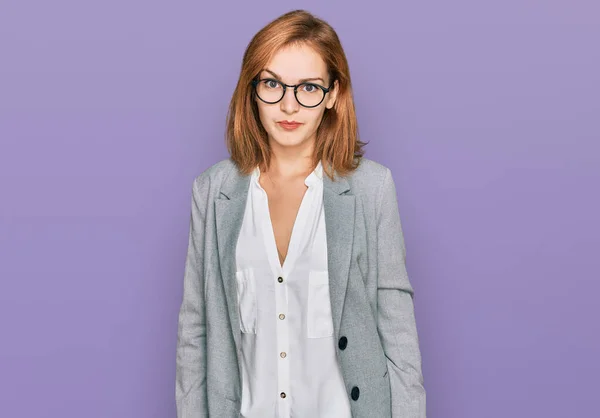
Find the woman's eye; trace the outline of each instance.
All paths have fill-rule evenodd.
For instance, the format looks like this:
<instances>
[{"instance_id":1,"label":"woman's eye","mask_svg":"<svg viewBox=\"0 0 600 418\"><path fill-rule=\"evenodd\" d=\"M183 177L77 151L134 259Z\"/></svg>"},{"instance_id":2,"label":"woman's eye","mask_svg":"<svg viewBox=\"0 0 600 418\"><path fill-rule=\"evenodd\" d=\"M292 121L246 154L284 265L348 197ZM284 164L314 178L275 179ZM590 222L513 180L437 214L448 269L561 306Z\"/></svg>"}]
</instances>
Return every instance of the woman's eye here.
<instances>
[{"instance_id":1,"label":"woman's eye","mask_svg":"<svg viewBox=\"0 0 600 418\"><path fill-rule=\"evenodd\" d=\"M267 80L263 83L269 88L276 88L280 85L279 84L277 81L273 80Z\"/></svg>"},{"instance_id":2,"label":"woman's eye","mask_svg":"<svg viewBox=\"0 0 600 418\"><path fill-rule=\"evenodd\" d=\"M316 91L317 89L318 88L314 85L310 84L305 84L303 87L306 92L308 93L312 93Z\"/></svg>"}]
</instances>

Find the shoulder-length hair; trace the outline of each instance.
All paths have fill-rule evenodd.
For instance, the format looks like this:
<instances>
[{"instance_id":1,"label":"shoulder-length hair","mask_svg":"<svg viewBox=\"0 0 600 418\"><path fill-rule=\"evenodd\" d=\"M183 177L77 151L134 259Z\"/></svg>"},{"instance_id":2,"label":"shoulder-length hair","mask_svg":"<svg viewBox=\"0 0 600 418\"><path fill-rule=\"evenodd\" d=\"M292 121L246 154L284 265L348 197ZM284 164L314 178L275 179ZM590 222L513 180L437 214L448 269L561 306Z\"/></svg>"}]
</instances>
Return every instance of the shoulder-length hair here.
<instances>
[{"instance_id":1,"label":"shoulder-length hair","mask_svg":"<svg viewBox=\"0 0 600 418\"><path fill-rule=\"evenodd\" d=\"M313 159L314 167L321 161L325 173L333 180L334 172L343 176L357 168L364 153L363 146L368 144L359 140L357 122L348 63L340 41L334 29L326 22L303 10L293 10L270 22L254 36L247 47L243 57L240 76L228 109L227 117L226 142L231 159L242 173L249 174L257 165L264 169L269 167L271 156L267 133L260 121L251 83L258 76L279 49L294 45L307 45L315 50L325 62L331 82L338 80L338 92L334 106L330 109L325 109L322 120L317 130Z\"/></svg>"}]
</instances>

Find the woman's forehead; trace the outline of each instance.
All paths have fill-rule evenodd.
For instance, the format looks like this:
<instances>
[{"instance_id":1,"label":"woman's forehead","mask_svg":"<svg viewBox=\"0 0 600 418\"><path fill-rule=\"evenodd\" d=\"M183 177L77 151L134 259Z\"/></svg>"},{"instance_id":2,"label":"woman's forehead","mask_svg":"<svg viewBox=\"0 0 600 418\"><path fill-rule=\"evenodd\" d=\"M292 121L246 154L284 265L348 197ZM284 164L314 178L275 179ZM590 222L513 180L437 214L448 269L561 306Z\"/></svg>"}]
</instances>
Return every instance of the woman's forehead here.
<instances>
[{"instance_id":1,"label":"woman's forehead","mask_svg":"<svg viewBox=\"0 0 600 418\"><path fill-rule=\"evenodd\" d=\"M327 75L327 69L325 63L318 53L308 46L296 46L292 47L288 47L277 52L268 64L263 68L263 72L270 71L269 74L287 82L300 82L305 79L320 78L324 80Z\"/></svg>"}]
</instances>

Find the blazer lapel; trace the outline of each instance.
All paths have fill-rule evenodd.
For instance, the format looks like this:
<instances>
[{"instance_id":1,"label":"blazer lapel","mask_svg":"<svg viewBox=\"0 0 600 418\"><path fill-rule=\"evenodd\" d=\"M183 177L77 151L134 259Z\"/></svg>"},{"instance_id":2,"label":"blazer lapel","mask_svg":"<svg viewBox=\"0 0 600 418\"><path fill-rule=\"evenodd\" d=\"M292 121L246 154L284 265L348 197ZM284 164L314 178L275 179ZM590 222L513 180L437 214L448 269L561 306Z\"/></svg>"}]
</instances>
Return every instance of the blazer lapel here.
<instances>
[{"instance_id":1,"label":"blazer lapel","mask_svg":"<svg viewBox=\"0 0 600 418\"><path fill-rule=\"evenodd\" d=\"M239 324L239 315L237 303L236 260L236 246L243 221L249 185L250 175L241 175L235 164L224 182L219 196L215 201L216 226L218 251L221 275L223 281L229 317L236 346L236 351L240 349L241 332Z\"/></svg>"},{"instance_id":2,"label":"blazer lapel","mask_svg":"<svg viewBox=\"0 0 600 418\"><path fill-rule=\"evenodd\" d=\"M329 281L332 316L334 327L334 335L338 335L342 312L344 304L349 272L354 233L355 213L355 196L350 194L344 194L351 189L346 179L338 176L337 181L333 181L324 173L323 177L324 187L323 199L326 228Z\"/></svg>"}]
</instances>

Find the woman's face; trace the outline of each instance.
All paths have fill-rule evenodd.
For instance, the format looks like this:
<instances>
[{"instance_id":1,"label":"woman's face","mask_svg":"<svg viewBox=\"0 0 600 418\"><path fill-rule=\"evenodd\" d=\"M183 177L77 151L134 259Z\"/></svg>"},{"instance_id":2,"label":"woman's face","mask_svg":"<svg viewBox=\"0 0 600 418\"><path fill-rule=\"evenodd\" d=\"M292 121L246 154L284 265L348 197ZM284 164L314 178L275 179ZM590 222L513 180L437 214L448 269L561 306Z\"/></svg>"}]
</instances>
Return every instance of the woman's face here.
<instances>
[{"instance_id":1,"label":"woman's face","mask_svg":"<svg viewBox=\"0 0 600 418\"><path fill-rule=\"evenodd\" d=\"M265 103L256 96L260 120L268 135L271 149L305 151L308 155L312 150L316 136L316 132L322 119L325 109L331 109L335 103L338 87L337 80L321 103L317 107L308 108L301 105L294 96L293 88L287 88L284 96L279 102L272 104ZM305 81L329 88L331 81L328 76L326 64L318 54L310 47L304 46L291 46L278 52L259 75L259 79L268 78L275 79L289 85L294 85ZM297 94L300 99L319 93L315 87L300 87ZM299 126L292 130L287 130L279 123L283 121L300 122ZM262 88L272 89L270 94L274 94L272 90L278 87L283 87L275 82L270 82ZM301 88L305 90L301 93Z\"/></svg>"}]
</instances>

